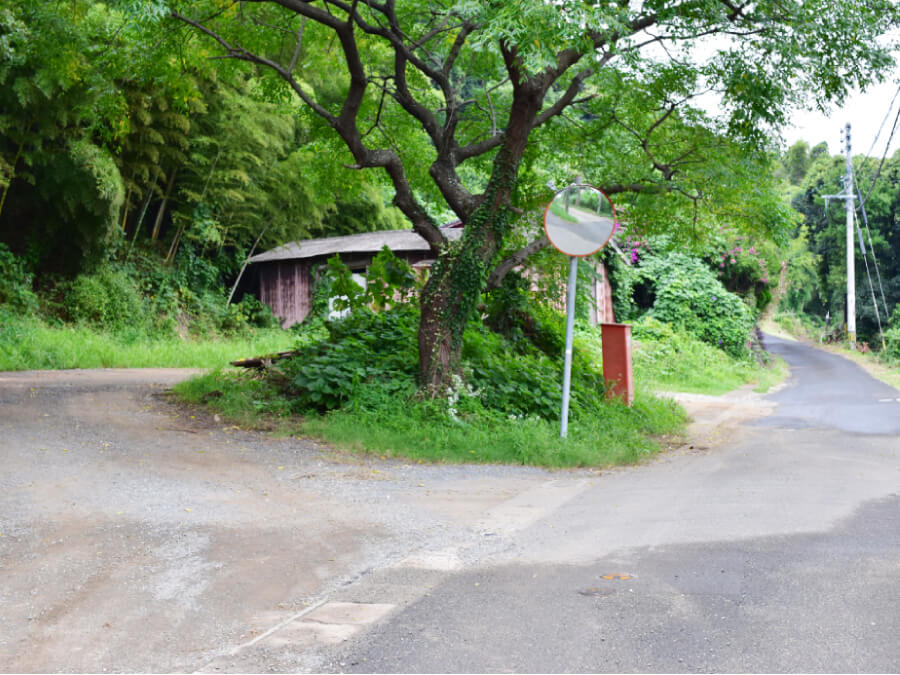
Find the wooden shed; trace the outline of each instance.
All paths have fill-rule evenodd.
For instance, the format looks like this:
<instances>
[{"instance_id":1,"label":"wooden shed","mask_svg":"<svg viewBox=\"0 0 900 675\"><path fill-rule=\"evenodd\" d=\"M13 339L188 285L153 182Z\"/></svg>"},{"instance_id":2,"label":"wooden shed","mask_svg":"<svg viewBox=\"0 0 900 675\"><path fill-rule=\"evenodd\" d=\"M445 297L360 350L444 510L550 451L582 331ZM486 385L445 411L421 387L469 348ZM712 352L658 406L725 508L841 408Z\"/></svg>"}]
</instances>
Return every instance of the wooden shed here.
<instances>
[{"instance_id":1,"label":"wooden shed","mask_svg":"<svg viewBox=\"0 0 900 675\"><path fill-rule=\"evenodd\" d=\"M326 263L327 259L337 254L353 273L365 274L374 257L385 245L399 258L406 260L415 267L430 266L433 260L428 244L421 236L411 230L392 230L292 242L252 257L249 261L254 265L259 282L259 299L270 307L286 328L303 320L312 308L312 286L318 268ZM444 228L444 234L449 239L458 239L462 234L462 228Z\"/></svg>"},{"instance_id":2,"label":"wooden shed","mask_svg":"<svg viewBox=\"0 0 900 675\"><path fill-rule=\"evenodd\" d=\"M386 245L398 257L407 261L415 267L430 267L434 259L426 241L412 230L392 230L292 242L252 257L249 262L254 266L259 286L259 299L269 306L285 327L301 322L312 309L312 288L318 269L332 256L337 254L352 272L364 275L376 254ZM590 310L591 323L610 322L614 320L612 306L612 293L604 265L597 263L598 280L593 284L592 295L596 301ZM453 240L461 238L463 230L454 223L442 229L447 238ZM564 310L565 299L564 295L562 301Z\"/></svg>"}]
</instances>

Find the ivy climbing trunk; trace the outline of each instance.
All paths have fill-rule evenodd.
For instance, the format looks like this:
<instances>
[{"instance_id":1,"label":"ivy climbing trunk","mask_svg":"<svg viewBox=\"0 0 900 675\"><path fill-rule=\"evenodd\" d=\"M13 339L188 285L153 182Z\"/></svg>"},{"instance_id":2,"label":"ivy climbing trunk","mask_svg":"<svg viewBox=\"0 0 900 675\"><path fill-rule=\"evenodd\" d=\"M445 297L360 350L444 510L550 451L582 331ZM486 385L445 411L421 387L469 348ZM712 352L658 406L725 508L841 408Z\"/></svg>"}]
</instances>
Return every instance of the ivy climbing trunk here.
<instances>
[{"instance_id":1,"label":"ivy climbing trunk","mask_svg":"<svg viewBox=\"0 0 900 675\"><path fill-rule=\"evenodd\" d=\"M459 241L448 244L435 263L421 297L421 316L418 338L421 387L428 395L443 395L452 384L452 376L459 374L463 335L466 324L477 306L512 220L513 211L511 205L519 166L535 116L540 107L542 92L528 96L520 96L512 108L505 141L494 159L491 177L480 201L468 217L463 219L463 235Z\"/></svg>"},{"instance_id":2,"label":"ivy climbing trunk","mask_svg":"<svg viewBox=\"0 0 900 675\"><path fill-rule=\"evenodd\" d=\"M442 395L452 384L452 375L460 373L460 359L465 326L477 306L493 260L503 237L496 235L508 224L508 206L497 205L494 209L485 204L477 209L467 223L461 240L450 245L435 263L421 297L421 316L418 338L421 387L430 395Z\"/></svg>"}]
</instances>

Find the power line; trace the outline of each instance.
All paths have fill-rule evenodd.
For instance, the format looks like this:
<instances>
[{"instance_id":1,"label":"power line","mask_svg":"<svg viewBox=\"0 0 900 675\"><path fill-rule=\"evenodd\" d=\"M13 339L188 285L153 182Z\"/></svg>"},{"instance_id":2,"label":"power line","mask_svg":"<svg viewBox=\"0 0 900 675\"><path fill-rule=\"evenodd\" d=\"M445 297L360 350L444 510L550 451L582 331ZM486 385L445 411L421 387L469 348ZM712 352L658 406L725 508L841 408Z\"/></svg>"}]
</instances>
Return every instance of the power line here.
<instances>
[{"instance_id":1,"label":"power line","mask_svg":"<svg viewBox=\"0 0 900 675\"><path fill-rule=\"evenodd\" d=\"M893 97L883 119L868 151L864 157L863 162L859 169L858 173L861 175L866 164L868 162L887 120L900 93L900 86L899 86Z\"/></svg>"},{"instance_id":2,"label":"power line","mask_svg":"<svg viewBox=\"0 0 900 675\"><path fill-rule=\"evenodd\" d=\"M856 181L855 185L862 217L869 243L869 250L872 256L886 318L889 316L883 284L869 226L865 205L869 198L879 177L900 118L900 106L898 108L892 128L881 159L864 198ZM859 174L861 175L883 130L885 124L900 93L900 86L898 86L868 152L865 156L859 170ZM868 262L861 229L860 228L859 233L860 246L866 265L867 276L869 274ZM878 306L873 292L873 301L876 313L878 313ZM871 279L869 275L869 281L871 286Z\"/></svg>"},{"instance_id":3,"label":"power line","mask_svg":"<svg viewBox=\"0 0 900 675\"><path fill-rule=\"evenodd\" d=\"M869 251L871 252L879 286L886 319L889 315L883 285L871 235L866 212L861 193L857 183L857 193L860 200L860 207L869 243ZM861 249L865 259L866 253L862 240L862 233L860 228L859 232Z\"/></svg>"},{"instance_id":4,"label":"power line","mask_svg":"<svg viewBox=\"0 0 900 675\"><path fill-rule=\"evenodd\" d=\"M895 117L891 132L885 147L885 149L869 188L864 198L861 203L861 206L865 204L870 196L887 156L888 151L899 121L900 121L900 108L898 108L897 114Z\"/></svg>"},{"instance_id":5,"label":"power line","mask_svg":"<svg viewBox=\"0 0 900 675\"><path fill-rule=\"evenodd\" d=\"M886 351L886 349L880 315L869 268L868 260L863 243L861 229L858 228L858 223L855 218L855 212L854 214L854 221L859 234L860 244L863 255L867 277L879 332L882 343L882 349Z\"/></svg>"}]
</instances>

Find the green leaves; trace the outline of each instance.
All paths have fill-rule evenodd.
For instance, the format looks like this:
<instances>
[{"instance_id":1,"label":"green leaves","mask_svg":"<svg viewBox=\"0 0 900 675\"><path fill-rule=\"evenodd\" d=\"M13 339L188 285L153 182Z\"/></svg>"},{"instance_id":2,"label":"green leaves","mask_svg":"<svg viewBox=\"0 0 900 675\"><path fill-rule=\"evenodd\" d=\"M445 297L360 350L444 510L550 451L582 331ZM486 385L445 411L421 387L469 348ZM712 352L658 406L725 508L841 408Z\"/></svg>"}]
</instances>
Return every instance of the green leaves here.
<instances>
[{"instance_id":1,"label":"green leaves","mask_svg":"<svg viewBox=\"0 0 900 675\"><path fill-rule=\"evenodd\" d=\"M374 257L363 279L352 273L336 253L328 259L325 275L321 282L323 292L333 301L334 309L356 311L366 307L381 310L396 306L404 306L411 302L418 287L418 281L409 263L397 257L386 245L380 252Z\"/></svg>"},{"instance_id":2,"label":"green leaves","mask_svg":"<svg viewBox=\"0 0 900 675\"><path fill-rule=\"evenodd\" d=\"M360 308L346 319L327 323L328 335L300 347L296 356L277 365L271 377L282 383L298 409L332 410L345 404L366 384L375 383L388 391L398 392L414 389L416 362L416 344L417 314L407 309L375 313Z\"/></svg>"},{"instance_id":3,"label":"green leaves","mask_svg":"<svg viewBox=\"0 0 900 675\"><path fill-rule=\"evenodd\" d=\"M679 253L670 253L663 257L648 257L642 264L639 274L654 285L655 300L649 314L657 320L680 327L708 344L719 347L734 356L745 356L748 352L748 340L753 324L753 318L749 309L738 296L727 291L710 270L698 259Z\"/></svg>"}]
</instances>

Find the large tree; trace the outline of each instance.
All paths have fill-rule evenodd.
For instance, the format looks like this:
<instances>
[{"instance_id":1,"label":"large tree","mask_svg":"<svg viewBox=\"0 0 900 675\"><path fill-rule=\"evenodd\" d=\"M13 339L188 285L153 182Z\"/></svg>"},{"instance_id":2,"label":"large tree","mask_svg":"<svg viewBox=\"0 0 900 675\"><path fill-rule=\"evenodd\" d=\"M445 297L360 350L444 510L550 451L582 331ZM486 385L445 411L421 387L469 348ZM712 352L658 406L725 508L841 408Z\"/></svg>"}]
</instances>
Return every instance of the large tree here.
<instances>
[{"instance_id":1,"label":"large tree","mask_svg":"<svg viewBox=\"0 0 900 675\"><path fill-rule=\"evenodd\" d=\"M422 387L439 392L457 369L463 329L493 271L509 251L506 246L519 212L538 192L534 184L522 185L536 140L563 118L583 133L576 143L541 144L544 155L591 147L590 164L602 157L608 160L597 172L607 192L682 197L695 206L708 194L684 180L708 161L711 136L758 148L784 122L792 105L810 100L820 106L873 79L891 63L890 46L878 41L896 22L898 9L890 0L664 0L589 2L573 0L205 0L198 2L172 2L172 16L215 41L224 56L267 67L279 75L299 100L337 133L349 152L348 167L384 169L394 187L394 201L438 258L421 296L420 365ZM450 245L435 220L442 204L466 225L461 241ZM719 94L723 115L703 115L690 105L695 97L710 90ZM624 167L614 144L642 153ZM702 180L730 181L723 163ZM511 257L515 262L545 243L539 238ZM618 176L610 173L609 166L621 166ZM574 174L585 161L567 167Z\"/></svg>"}]
</instances>

